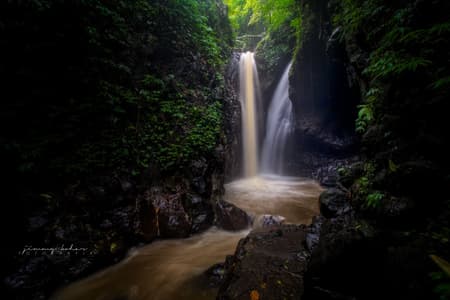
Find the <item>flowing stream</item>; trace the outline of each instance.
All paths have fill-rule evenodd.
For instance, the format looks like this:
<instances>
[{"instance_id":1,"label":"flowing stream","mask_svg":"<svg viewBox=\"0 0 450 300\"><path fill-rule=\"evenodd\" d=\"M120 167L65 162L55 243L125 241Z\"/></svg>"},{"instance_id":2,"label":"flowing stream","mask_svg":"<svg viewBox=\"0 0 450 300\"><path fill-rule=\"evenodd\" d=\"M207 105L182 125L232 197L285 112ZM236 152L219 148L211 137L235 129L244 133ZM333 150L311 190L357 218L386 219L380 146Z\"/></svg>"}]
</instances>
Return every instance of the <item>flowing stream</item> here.
<instances>
[{"instance_id":1,"label":"flowing stream","mask_svg":"<svg viewBox=\"0 0 450 300\"><path fill-rule=\"evenodd\" d=\"M117 300L121 299L138 300L192 300L215 299L217 290L209 286L203 274L210 266L224 261L226 256L233 254L239 240L248 234L249 230L237 232L229 232L213 227L205 232L186 239L161 240L135 250L124 260L118 264L85 279L70 285L57 293L53 299L70 300L90 299L101 300ZM273 176L250 178L232 182L226 185L226 200L245 210L256 219L254 226L258 226L258 217L264 214L280 215L285 217L287 223L298 223L309 224L313 216L318 214L318 197L322 189L315 181L296 178Z\"/></svg>"},{"instance_id":2,"label":"flowing stream","mask_svg":"<svg viewBox=\"0 0 450 300\"><path fill-rule=\"evenodd\" d=\"M55 294L53 299L64 300L117 300L121 299L136 300L214 300L218 291L209 285L204 272L213 265L224 261L227 255L233 254L239 240L247 235L250 229L238 232L229 232L213 227L205 232L185 239L161 240L132 251L126 259L116 265L62 289ZM259 175L257 130L258 112L257 102L259 90L259 83L253 53L248 52L241 55L240 68L240 98L242 110L243 164L245 178L225 185L225 200L246 211L255 220L253 227L261 226L260 222L265 214L283 216L286 223L309 224L314 216L318 214L318 198L323 188L312 180L274 175ZM273 97L269 112L266 139L266 150L263 150L264 171L276 173L282 171L277 166L283 162L283 148L287 138L291 119L291 105L288 95L288 66Z\"/></svg>"}]
</instances>

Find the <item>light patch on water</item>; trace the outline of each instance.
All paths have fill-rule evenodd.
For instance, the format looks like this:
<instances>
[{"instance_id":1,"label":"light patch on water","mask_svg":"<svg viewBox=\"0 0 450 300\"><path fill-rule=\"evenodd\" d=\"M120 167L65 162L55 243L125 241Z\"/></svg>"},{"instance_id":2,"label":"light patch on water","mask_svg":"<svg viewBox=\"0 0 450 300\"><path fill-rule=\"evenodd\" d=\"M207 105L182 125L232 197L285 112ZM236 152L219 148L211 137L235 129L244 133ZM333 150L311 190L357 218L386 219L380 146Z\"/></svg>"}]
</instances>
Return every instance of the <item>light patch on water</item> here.
<instances>
[{"instance_id":1,"label":"light patch on water","mask_svg":"<svg viewBox=\"0 0 450 300\"><path fill-rule=\"evenodd\" d=\"M318 197L322 190L319 184L311 180L305 180L300 178L271 175L270 174L238 180L225 185L226 191L225 200L235 205L256 217L256 216L266 214L279 215L285 217L287 223L304 224L309 224L314 216L318 214Z\"/></svg>"},{"instance_id":2,"label":"light patch on water","mask_svg":"<svg viewBox=\"0 0 450 300\"><path fill-rule=\"evenodd\" d=\"M214 264L224 261L226 256L233 254L239 240L247 235L250 231L230 232L213 227L203 233L184 239L161 240L140 248L131 251L129 256L120 263L85 279L72 284L55 294L53 299L62 300L78 300L82 299L97 300L116 300L120 299L137 300L210 300L215 299L217 290L209 287L198 279L204 271ZM295 223L310 223L313 216L318 214L318 197L323 189L313 181L290 177L270 176L260 176L232 182L226 185L226 200L256 216L265 214L280 215L286 218L286 222Z\"/></svg>"}]
</instances>

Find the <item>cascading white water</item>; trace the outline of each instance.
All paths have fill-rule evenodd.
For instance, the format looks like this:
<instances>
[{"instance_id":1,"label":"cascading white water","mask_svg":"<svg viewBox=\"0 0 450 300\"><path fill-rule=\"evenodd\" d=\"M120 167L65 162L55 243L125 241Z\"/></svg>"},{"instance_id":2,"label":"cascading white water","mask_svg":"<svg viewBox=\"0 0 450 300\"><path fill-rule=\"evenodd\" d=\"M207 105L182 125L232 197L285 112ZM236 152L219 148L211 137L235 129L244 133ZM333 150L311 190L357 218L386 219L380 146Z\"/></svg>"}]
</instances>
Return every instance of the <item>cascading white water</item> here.
<instances>
[{"instance_id":1,"label":"cascading white water","mask_svg":"<svg viewBox=\"0 0 450 300\"><path fill-rule=\"evenodd\" d=\"M185 239L159 240L131 252L129 256L120 263L96 274L68 286L52 295L54 300L103 299L158 300L216 300L217 288L211 286L203 273L211 266L224 261L226 256L234 253L239 240L249 233L249 229L238 232L229 232L213 227L203 233L194 235ZM258 222L264 214L284 217L286 223L309 224L313 216L319 214L318 198L323 189L315 182L297 178L272 175L258 176L258 146L257 139L258 117L259 81L253 54L248 52L241 55L240 68L240 96L242 111L242 128L244 154L243 161L246 178L226 184L225 200L244 210L255 219L255 228L263 227ZM283 152L292 124L292 105L288 96L288 77L289 65L282 77L270 105L267 121L267 132L263 148L262 163L263 171L275 173L280 173L283 160ZM249 290L248 298L254 299Z\"/></svg>"},{"instance_id":2,"label":"cascading white water","mask_svg":"<svg viewBox=\"0 0 450 300\"><path fill-rule=\"evenodd\" d=\"M287 140L292 130L294 120L293 119L293 113L292 104L289 95L289 71L291 66L291 62L285 70L272 98L268 111L266 126L266 134L264 139L262 151L261 168L264 173L282 174L285 160L285 155Z\"/></svg>"},{"instance_id":3,"label":"cascading white water","mask_svg":"<svg viewBox=\"0 0 450 300\"><path fill-rule=\"evenodd\" d=\"M241 53L239 71L240 69L240 99L242 115L242 133L243 155L243 161L244 177L252 177L257 175L258 171L258 144L257 103L259 92L259 80L256 65L254 58L254 54L250 52Z\"/></svg>"}]
</instances>

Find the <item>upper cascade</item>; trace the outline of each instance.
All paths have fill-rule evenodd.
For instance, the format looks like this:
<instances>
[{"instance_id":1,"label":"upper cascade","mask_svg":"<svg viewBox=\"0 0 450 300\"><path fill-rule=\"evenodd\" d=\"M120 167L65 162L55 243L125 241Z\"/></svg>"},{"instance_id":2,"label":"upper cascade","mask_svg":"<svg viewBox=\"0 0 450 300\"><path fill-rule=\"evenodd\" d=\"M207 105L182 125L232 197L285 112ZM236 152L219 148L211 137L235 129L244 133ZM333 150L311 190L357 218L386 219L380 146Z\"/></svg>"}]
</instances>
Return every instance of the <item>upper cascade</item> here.
<instances>
[{"instance_id":1,"label":"upper cascade","mask_svg":"<svg viewBox=\"0 0 450 300\"><path fill-rule=\"evenodd\" d=\"M260 90L259 78L254 57L254 53L251 52L241 53L239 66L240 72L240 99L242 115L242 133L243 155L243 167L244 177L252 177L258 174L258 109Z\"/></svg>"}]
</instances>

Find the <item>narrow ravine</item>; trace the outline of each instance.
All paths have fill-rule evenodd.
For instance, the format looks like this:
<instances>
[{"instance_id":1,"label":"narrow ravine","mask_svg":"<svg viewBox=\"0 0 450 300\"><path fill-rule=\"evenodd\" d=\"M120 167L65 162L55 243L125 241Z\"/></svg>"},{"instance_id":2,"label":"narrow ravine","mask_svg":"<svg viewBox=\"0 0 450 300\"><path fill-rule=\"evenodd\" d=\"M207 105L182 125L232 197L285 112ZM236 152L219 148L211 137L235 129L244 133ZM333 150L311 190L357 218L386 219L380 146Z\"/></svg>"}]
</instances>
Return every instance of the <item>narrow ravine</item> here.
<instances>
[{"instance_id":1,"label":"narrow ravine","mask_svg":"<svg viewBox=\"0 0 450 300\"><path fill-rule=\"evenodd\" d=\"M215 299L218 289L209 285L204 273L210 267L225 260L226 256L234 253L239 240L247 235L251 229L235 232L230 232L213 227L205 232L186 239L161 240L132 251L123 262L97 274L73 284L54 295L54 300L99 299L167 300L176 299ZM259 79L253 53L247 52L241 54L239 69L240 77L240 99L242 114L243 179L236 180L225 185L224 200L245 211L253 221L253 228L268 227L284 223L293 224L309 224L314 216L319 214L318 198L323 189L316 182L306 179L276 175L260 174L259 150L257 123L261 118L262 109L258 109ZM291 118L289 111L280 114L280 107L289 106L287 74L289 70L288 66L275 93L268 113L271 133L266 136L266 144L275 143L283 150L286 143L287 130L284 118ZM271 155L278 155L277 160L281 166L285 159L283 151L270 151ZM279 173L281 168L265 169L273 173Z\"/></svg>"},{"instance_id":2,"label":"narrow ravine","mask_svg":"<svg viewBox=\"0 0 450 300\"><path fill-rule=\"evenodd\" d=\"M2 300L328 300L431 299L450 300L450 136L447 121L450 108L450 1L326 0L94 0L72 1L33 0L29 1L3 1L0 5L0 43L4 59L0 61L2 92L0 150L2 178L3 240L0 280Z\"/></svg>"}]
</instances>

